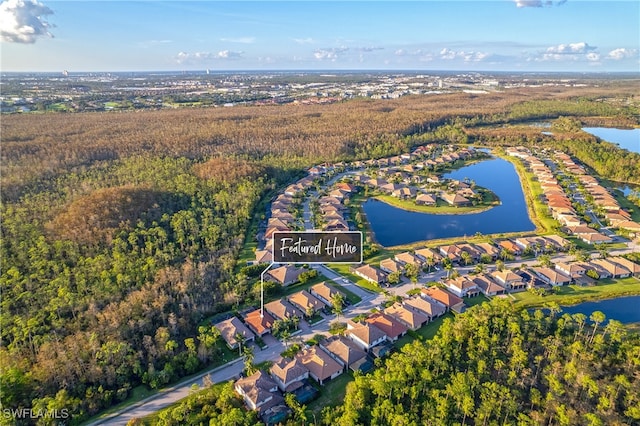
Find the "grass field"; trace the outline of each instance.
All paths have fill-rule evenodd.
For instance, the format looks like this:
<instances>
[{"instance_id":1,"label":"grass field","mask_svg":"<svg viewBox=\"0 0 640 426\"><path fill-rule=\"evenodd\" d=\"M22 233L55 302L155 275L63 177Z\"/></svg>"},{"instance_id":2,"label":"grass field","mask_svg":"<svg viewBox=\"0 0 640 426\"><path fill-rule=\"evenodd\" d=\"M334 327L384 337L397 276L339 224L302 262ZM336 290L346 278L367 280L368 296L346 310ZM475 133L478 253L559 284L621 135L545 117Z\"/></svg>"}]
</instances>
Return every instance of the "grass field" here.
<instances>
[{"instance_id":1,"label":"grass field","mask_svg":"<svg viewBox=\"0 0 640 426\"><path fill-rule=\"evenodd\" d=\"M463 207L454 207L438 199L436 206L417 205L413 200L403 200L386 194L382 194L373 197L388 204L405 210L425 213L438 214L467 214L478 213L489 209L499 204L498 202L485 204L484 203L477 206Z\"/></svg>"},{"instance_id":2,"label":"grass field","mask_svg":"<svg viewBox=\"0 0 640 426\"><path fill-rule=\"evenodd\" d=\"M540 307L552 302L564 306L572 305L587 301L613 298L628 295L635 295L640 294L640 279L633 277L615 280L609 279L598 281L595 286L587 287L582 287L573 285L558 287L558 293L545 296L538 296L527 291L514 294L516 306L525 308L532 307Z\"/></svg>"}]
</instances>

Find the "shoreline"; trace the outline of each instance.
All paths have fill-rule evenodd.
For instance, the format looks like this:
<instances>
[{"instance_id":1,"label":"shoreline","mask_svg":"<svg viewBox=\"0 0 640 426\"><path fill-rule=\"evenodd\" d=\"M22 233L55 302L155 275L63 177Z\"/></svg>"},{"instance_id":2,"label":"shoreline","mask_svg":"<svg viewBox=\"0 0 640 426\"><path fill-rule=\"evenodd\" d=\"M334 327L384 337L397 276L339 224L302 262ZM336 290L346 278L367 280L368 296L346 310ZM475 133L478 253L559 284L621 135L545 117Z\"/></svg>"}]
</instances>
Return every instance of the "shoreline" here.
<instances>
[{"instance_id":1,"label":"shoreline","mask_svg":"<svg viewBox=\"0 0 640 426\"><path fill-rule=\"evenodd\" d=\"M481 213L489 210L502 204L499 200L494 204L486 206L482 206L477 208L473 207L459 207L462 209L470 209L470 211L449 211L447 212L437 211L435 210L441 207L420 206L419 205L411 206L400 205L406 201L398 199L399 203L394 203L387 199L381 197L383 195L376 195L368 198L369 199L374 199L400 209L413 212L419 213L439 215L468 215ZM434 209L434 211L428 210L429 208ZM421 207L426 208L422 211Z\"/></svg>"}]
</instances>

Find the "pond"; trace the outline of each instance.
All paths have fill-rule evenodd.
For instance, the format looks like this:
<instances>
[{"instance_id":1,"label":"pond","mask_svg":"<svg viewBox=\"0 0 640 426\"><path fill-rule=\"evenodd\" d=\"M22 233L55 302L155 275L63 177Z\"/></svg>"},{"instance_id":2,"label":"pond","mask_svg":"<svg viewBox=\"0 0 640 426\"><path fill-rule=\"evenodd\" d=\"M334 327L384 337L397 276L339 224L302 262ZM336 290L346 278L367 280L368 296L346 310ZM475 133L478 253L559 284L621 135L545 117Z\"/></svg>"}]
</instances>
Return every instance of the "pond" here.
<instances>
[{"instance_id":1,"label":"pond","mask_svg":"<svg viewBox=\"0 0 640 426\"><path fill-rule=\"evenodd\" d=\"M640 296L627 296L623 297L592 302L584 302L577 305L562 307L563 313L567 313L571 314L578 313L582 313L589 317L593 311L600 311L604 313L607 319L614 319L624 323L640 322L640 309L637 308L640 306Z\"/></svg>"},{"instance_id":2,"label":"pond","mask_svg":"<svg viewBox=\"0 0 640 426\"><path fill-rule=\"evenodd\" d=\"M581 130L596 136L601 139L609 142L618 144L622 148L626 149L633 152L640 153L640 129L620 129L612 128L590 127L586 127Z\"/></svg>"},{"instance_id":3,"label":"pond","mask_svg":"<svg viewBox=\"0 0 640 426\"><path fill-rule=\"evenodd\" d=\"M531 231L536 228L529 218L526 204L520 181L514 166L506 160L495 158L461 168L445 175L445 177L462 180L467 177L479 185L492 191L501 199L501 205L479 213L469 214L431 214L407 211L374 199L367 200L362 206L377 242L384 246L402 245L432 239L471 236L477 233L488 234L495 234L511 232Z\"/></svg>"}]
</instances>

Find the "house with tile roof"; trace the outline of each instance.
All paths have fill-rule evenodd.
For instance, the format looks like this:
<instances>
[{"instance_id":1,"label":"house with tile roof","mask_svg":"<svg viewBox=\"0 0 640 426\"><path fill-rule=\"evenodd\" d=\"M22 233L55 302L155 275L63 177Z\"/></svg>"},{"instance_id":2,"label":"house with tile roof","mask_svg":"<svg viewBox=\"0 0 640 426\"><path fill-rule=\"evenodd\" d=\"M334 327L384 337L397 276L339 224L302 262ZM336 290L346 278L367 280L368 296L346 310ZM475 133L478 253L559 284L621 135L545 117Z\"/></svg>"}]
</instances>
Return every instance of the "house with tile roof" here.
<instances>
[{"instance_id":1,"label":"house with tile roof","mask_svg":"<svg viewBox=\"0 0 640 426\"><path fill-rule=\"evenodd\" d=\"M278 387L274 380L267 374L259 370L257 372L250 376L237 380L234 385L236 392L242 396L247 407L252 410L258 410L278 396L282 399L282 396L278 394Z\"/></svg>"},{"instance_id":2,"label":"house with tile roof","mask_svg":"<svg viewBox=\"0 0 640 426\"><path fill-rule=\"evenodd\" d=\"M435 286L434 286L421 289L421 293L430 298L441 303L445 306L447 310L452 310L457 313L462 313L466 308L463 299L445 290Z\"/></svg>"},{"instance_id":3,"label":"house with tile roof","mask_svg":"<svg viewBox=\"0 0 640 426\"><path fill-rule=\"evenodd\" d=\"M429 317L417 310L411 309L406 307L402 304L397 302L391 306L386 308L383 312L401 322L410 329L415 331L424 325L429 322Z\"/></svg>"},{"instance_id":4,"label":"house with tile roof","mask_svg":"<svg viewBox=\"0 0 640 426\"><path fill-rule=\"evenodd\" d=\"M289 302L306 314L307 316L310 311L314 314L323 309L327 306L326 304L312 294L305 290L300 291L292 294L288 298Z\"/></svg>"},{"instance_id":5,"label":"house with tile roof","mask_svg":"<svg viewBox=\"0 0 640 426\"><path fill-rule=\"evenodd\" d=\"M264 305L264 309L274 317L275 319L284 320L290 319L294 317L302 318L304 313L284 299L280 299L268 303Z\"/></svg>"},{"instance_id":6,"label":"house with tile roof","mask_svg":"<svg viewBox=\"0 0 640 426\"><path fill-rule=\"evenodd\" d=\"M309 292L315 296L329 306L333 306L333 299L336 294L340 294L345 301L347 296L342 292L331 285L324 281L310 287Z\"/></svg>"},{"instance_id":7,"label":"house with tile roof","mask_svg":"<svg viewBox=\"0 0 640 426\"><path fill-rule=\"evenodd\" d=\"M315 380L320 384L324 384L328 381L337 378L344 370L343 365L335 360L326 352L320 347L316 345L302 350L295 355L295 357L303 366L307 368L309 372L309 376Z\"/></svg>"},{"instance_id":8,"label":"house with tile roof","mask_svg":"<svg viewBox=\"0 0 640 426\"><path fill-rule=\"evenodd\" d=\"M368 316L365 320L368 323L383 331L390 341L396 341L400 337L406 334L408 330L407 326L392 316L382 312L378 312Z\"/></svg>"},{"instance_id":9,"label":"house with tile roof","mask_svg":"<svg viewBox=\"0 0 640 426\"><path fill-rule=\"evenodd\" d=\"M245 324L258 336L262 336L270 332L273 325L274 319L268 312L264 311L262 316L259 309L257 309L245 314L244 319Z\"/></svg>"},{"instance_id":10,"label":"house with tile roof","mask_svg":"<svg viewBox=\"0 0 640 426\"><path fill-rule=\"evenodd\" d=\"M283 392L291 392L303 386L303 381L309 377L309 371L299 359L295 358L294 359L281 357L273 363L269 371L270 371L271 376Z\"/></svg>"},{"instance_id":11,"label":"house with tile roof","mask_svg":"<svg viewBox=\"0 0 640 426\"><path fill-rule=\"evenodd\" d=\"M410 309L416 310L424 314L431 320L432 320L445 314L447 310L445 305L431 298L422 297L419 295L415 295L408 298L403 299L402 304Z\"/></svg>"},{"instance_id":12,"label":"house with tile roof","mask_svg":"<svg viewBox=\"0 0 640 426\"><path fill-rule=\"evenodd\" d=\"M357 344L367 352L374 347L386 341L387 337L384 332L373 325L366 322L362 323L347 322L347 327L346 336Z\"/></svg>"},{"instance_id":13,"label":"house with tile roof","mask_svg":"<svg viewBox=\"0 0 640 426\"><path fill-rule=\"evenodd\" d=\"M218 323L213 326L220 331L221 336L225 341L230 349L235 349L245 342L252 341L255 339L255 335L249 329L241 320L234 316L234 317ZM243 339L239 339L241 335Z\"/></svg>"},{"instance_id":14,"label":"house with tile roof","mask_svg":"<svg viewBox=\"0 0 640 426\"><path fill-rule=\"evenodd\" d=\"M369 371L373 368L373 364L367 356L367 353L353 341L343 336L337 335L326 338L318 344L332 357L347 368L353 371L360 371L365 373Z\"/></svg>"},{"instance_id":15,"label":"house with tile roof","mask_svg":"<svg viewBox=\"0 0 640 426\"><path fill-rule=\"evenodd\" d=\"M557 286L566 285L570 284L572 280L569 276L563 274L553 269L546 267L535 267L531 270L536 273L540 279L549 284L553 286Z\"/></svg>"}]
</instances>

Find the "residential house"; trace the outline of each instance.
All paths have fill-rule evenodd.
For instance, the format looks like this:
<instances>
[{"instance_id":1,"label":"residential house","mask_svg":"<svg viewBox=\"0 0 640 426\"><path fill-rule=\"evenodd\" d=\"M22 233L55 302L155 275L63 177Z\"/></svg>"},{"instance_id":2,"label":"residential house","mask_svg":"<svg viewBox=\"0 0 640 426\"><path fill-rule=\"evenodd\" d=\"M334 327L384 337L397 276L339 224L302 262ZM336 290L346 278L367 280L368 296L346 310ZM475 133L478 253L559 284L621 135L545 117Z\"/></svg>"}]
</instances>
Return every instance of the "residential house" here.
<instances>
[{"instance_id":1,"label":"residential house","mask_svg":"<svg viewBox=\"0 0 640 426\"><path fill-rule=\"evenodd\" d=\"M408 331L408 327L393 317L382 312L380 312L369 315L365 321L383 331L390 341L395 341L402 336Z\"/></svg>"},{"instance_id":2,"label":"residential house","mask_svg":"<svg viewBox=\"0 0 640 426\"><path fill-rule=\"evenodd\" d=\"M434 250L429 248L423 248L417 249L414 253L419 259L423 261L423 263L428 264L427 259L433 259L433 265L437 265L441 263L442 259L442 256Z\"/></svg>"},{"instance_id":3,"label":"residential house","mask_svg":"<svg viewBox=\"0 0 640 426\"><path fill-rule=\"evenodd\" d=\"M521 276L507 269L501 271L497 270L492 271L490 274L493 279L507 289L507 290L514 291L524 290L526 288L526 284Z\"/></svg>"},{"instance_id":4,"label":"residential house","mask_svg":"<svg viewBox=\"0 0 640 426\"><path fill-rule=\"evenodd\" d=\"M221 336L225 341L230 349L236 349L245 342L254 340L255 336L240 319L234 316L234 317L218 323L214 325L220 332Z\"/></svg>"},{"instance_id":5,"label":"residential house","mask_svg":"<svg viewBox=\"0 0 640 426\"><path fill-rule=\"evenodd\" d=\"M520 256L522 253L522 249L514 242L510 240L502 240L498 242L498 243L500 250L504 249L511 254L516 256Z\"/></svg>"},{"instance_id":6,"label":"residential house","mask_svg":"<svg viewBox=\"0 0 640 426\"><path fill-rule=\"evenodd\" d=\"M496 261L500 253L499 249L493 245L489 243L476 243L475 246L480 252L481 250L481 256L485 255L489 256L492 260Z\"/></svg>"},{"instance_id":7,"label":"residential house","mask_svg":"<svg viewBox=\"0 0 640 426\"><path fill-rule=\"evenodd\" d=\"M610 260L607 258L603 259L592 259L589 263L599 266L603 269L610 273L612 278L625 278L631 276L631 271L621 264Z\"/></svg>"},{"instance_id":8,"label":"residential house","mask_svg":"<svg viewBox=\"0 0 640 426\"><path fill-rule=\"evenodd\" d=\"M361 323L354 323L350 321L347 324L346 336L361 347L364 350L368 352L374 347L384 342L387 338L386 334L381 330L375 326L367 322Z\"/></svg>"},{"instance_id":9,"label":"residential house","mask_svg":"<svg viewBox=\"0 0 640 426\"><path fill-rule=\"evenodd\" d=\"M272 315L275 319L284 320L292 319L294 317L303 318L303 312L296 308L284 299L280 299L268 303L264 305L264 309Z\"/></svg>"},{"instance_id":10,"label":"residential house","mask_svg":"<svg viewBox=\"0 0 640 426\"><path fill-rule=\"evenodd\" d=\"M379 285L387 283L387 275L384 271L367 264L362 265L362 266L352 269L353 273L369 281Z\"/></svg>"},{"instance_id":11,"label":"residential house","mask_svg":"<svg viewBox=\"0 0 640 426\"><path fill-rule=\"evenodd\" d=\"M338 290L333 286L323 281L319 283L312 286L309 290L311 294L315 296L326 304L332 306L333 302L333 298L338 294L342 295L343 300L346 300L346 297L344 293Z\"/></svg>"},{"instance_id":12,"label":"residential house","mask_svg":"<svg viewBox=\"0 0 640 426\"><path fill-rule=\"evenodd\" d=\"M447 310L445 305L431 298L427 298L416 295L411 297L403 299L402 303L407 307L418 311L423 313L431 319L439 317L445 314Z\"/></svg>"},{"instance_id":13,"label":"residential house","mask_svg":"<svg viewBox=\"0 0 640 426\"><path fill-rule=\"evenodd\" d=\"M292 294L288 298L289 302L298 308L308 316L310 316L321 310L325 308L326 306L322 301L311 294L307 290L302 290Z\"/></svg>"},{"instance_id":14,"label":"residential house","mask_svg":"<svg viewBox=\"0 0 640 426\"><path fill-rule=\"evenodd\" d=\"M273 261L273 257L271 251L269 250L256 250L256 258L255 263L257 264L266 263L270 263Z\"/></svg>"},{"instance_id":15,"label":"residential house","mask_svg":"<svg viewBox=\"0 0 640 426\"><path fill-rule=\"evenodd\" d=\"M424 205L431 206L436 205L437 201L435 196L433 194L421 193L417 195L415 199L415 203L419 205Z\"/></svg>"},{"instance_id":16,"label":"residential house","mask_svg":"<svg viewBox=\"0 0 640 426\"><path fill-rule=\"evenodd\" d=\"M474 297L479 294L479 290L476 284L469 276L465 275L461 275L457 277L444 280L443 282L446 287L455 294L460 297Z\"/></svg>"},{"instance_id":17,"label":"residential house","mask_svg":"<svg viewBox=\"0 0 640 426\"><path fill-rule=\"evenodd\" d=\"M400 303L396 303L382 311L386 314L389 315L402 323L410 329L415 331L420 328L429 321L429 317L417 310L411 309L406 307Z\"/></svg>"},{"instance_id":18,"label":"residential house","mask_svg":"<svg viewBox=\"0 0 640 426\"><path fill-rule=\"evenodd\" d=\"M343 371L343 365L334 360L330 355L318 346L311 346L311 347L304 349L296 354L295 357L302 365L308 369L309 375L321 385L332 379L338 377Z\"/></svg>"},{"instance_id":19,"label":"residential house","mask_svg":"<svg viewBox=\"0 0 640 426\"><path fill-rule=\"evenodd\" d=\"M632 275L637 277L640 276L640 265L629 260L623 257L612 257L608 258L609 261L617 264L629 270Z\"/></svg>"},{"instance_id":20,"label":"residential house","mask_svg":"<svg viewBox=\"0 0 640 426\"><path fill-rule=\"evenodd\" d=\"M538 277L546 283L555 286L567 285L571 283L572 279L568 276L561 273L553 269L546 267L535 267L531 269L538 275Z\"/></svg>"},{"instance_id":21,"label":"residential house","mask_svg":"<svg viewBox=\"0 0 640 426\"><path fill-rule=\"evenodd\" d=\"M466 308L463 299L449 292L438 287L432 286L433 287L423 288L421 291L424 295L430 298L443 304L448 310L452 310L457 313L462 313Z\"/></svg>"},{"instance_id":22,"label":"residential house","mask_svg":"<svg viewBox=\"0 0 640 426\"><path fill-rule=\"evenodd\" d=\"M290 392L303 386L303 381L309 377L309 371L301 361L297 358L293 358L293 359L280 357L277 361L274 362L270 369L270 374L277 384L278 387L284 392Z\"/></svg>"},{"instance_id":23,"label":"residential house","mask_svg":"<svg viewBox=\"0 0 640 426\"><path fill-rule=\"evenodd\" d=\"M444 192L440 194L440 198L449 204L453 206L458 207L468 206L472 203L469 199L457 193L444 193Z\"/></svg>"},{"instance_id":24,"label":"residential house","mask_svg":"<svg viewBox=\"0 0 640 426\"><path fill-rule=\"evenodd\" d=\"M565 262L559 262L555 264L555 269L564 275L569 276L572 280L576 280L582 278L586 272L586 268L582 267L580 263L575 262L571 263Z\"/></svg>"},{"instance_id":25,"label":"residential house","mask_svg":"<svg viewBox=\"0 0 640 426\"><path fill-rule=\"evenodd\" d=\"M278 394L278 386L268 374L259 370L250 376L237 380L234 385L236 392L242 396L247 407L252 410L258 410L265 405L275 399L281 403L284 401L281 395Z\"/></svg>"},{"instance_id":26,"label":"residential house","mask_svg":"<svg viewBox=\"0 0 640 426\"><path fill-rule=\"evenodd\" d=\"M480 292L482 292L486 296L494 296L506 293L506 289L493 280L489 275L484 274L480 274L473 277L472 276L472 280L476 285Z\"/></svg>"},{"instance_id":27,"label":"residential house","mask_svg":"<svg viewBox=\"0 0 640 426\"><path fill-rule=\"evenodd\" d=\"M595 244L595 245L607 243L611 243L613 240L612 238L603 234L596 232L597 233L583 234L577 235L581 240L589 244Z\"/></svg>"},{"instance_id":28,"label":"residential house","mask_svg":"<svg viewBox=\"0 0 640 426\"><path fill-rule=\"evenodd\" d=\"M571 243L566 239L557 235L548 235L543 237L547 242L552 244L555 245L556 249L560 251L566 251L570 247Z\"/></svg>"},{"instance_id":29,"label":"residential house","mask_svg":"<svg viewBox=\"0 0 640 426\"><path fill-rule=\"evenodd\" d=\"M269 313L265 311L261 314L260 310L257 309L245 314L244 319L245 324L258 336L262 336L270 332L273 325L274 319Z\"/></svg>"},{"instance_id":30,"label":"residential house","mask_svg":"<svg viewBox=\"0 0 640 426\"><path fill-rule=\"evenodd\" d=\"M290 265L285 265L280 267L273 269L267 272L267 275L274 281L278 282L283 286L287 286L296 282L299 280L299 276L304 272L304 269L295 267Z\"/></svg>"},{"instance_id":31,"label":"residential house","mask_svg":"<svg viewBox=\"0 0 640 426\"><path fill-rule=\"evenodd\" d=\"M409 252L403 252L395 255L394 258L395 260L405 265L412 265L419 269L421 268L423 263L420 258L413 254Z\"/></svg>"},{"instance_id":32,"label":"residential house","mask_svg":"<svg viewBox=\"0 0 640 426\"><path fill-rule=\"evenodd\" d=\"M383 260L380 262L380 269L385 272L390 273L397 273L395 272L402 273L404 270L404 265L396 260L392 258L388 258Z\"/></svg>"},{"instance_id":33,"label":"residential house","mask_svg":"<svg viewBox=\"0 0 640 426\"><path fill-rule=\"evenodd\" d=\"M355 342L343 336L337 335L326 338L318 344L333 358L347 369L351 369L353 371L359 371L363 373L366 373L372 370L374 366L364 350L359 347Z\"/></svg>"}]
</instances>

